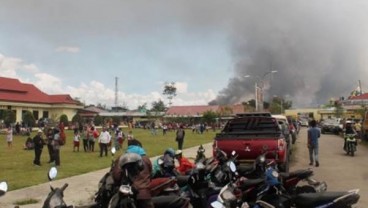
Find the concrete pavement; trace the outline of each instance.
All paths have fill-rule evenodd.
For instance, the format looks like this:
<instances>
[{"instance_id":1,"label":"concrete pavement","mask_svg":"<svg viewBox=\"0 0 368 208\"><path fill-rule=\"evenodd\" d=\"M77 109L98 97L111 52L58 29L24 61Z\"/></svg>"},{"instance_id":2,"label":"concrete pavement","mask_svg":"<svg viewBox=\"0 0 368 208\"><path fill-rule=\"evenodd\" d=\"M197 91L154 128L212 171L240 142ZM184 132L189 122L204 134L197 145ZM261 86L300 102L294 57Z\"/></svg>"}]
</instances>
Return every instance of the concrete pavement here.
<instances>
[{"instance_id":1,"label":"concrete pavement","mask_svg":"<svg viewBox=\"0 0 368 208\"><path fill-rule=\"evenodd\" d=\"M101 170L67 178L56 180L51 183L53 187L61 187L66 183L70 184L64 193L64 198L65 202L69 205L81 205L91 203L93 199L94 195L97 190L97 186L99 181L105 173L109 171L109 167ZM9 192L0 198L0 208L13 208L15 207L14 203L17 201L23 201L29 199L35 199L39 201L38 203L25 205L21 205L20 208L41 208L45 199L50 191L50 183L45 183ZM195 158L198 146L194 147L183 150L183 156L190 158ZM203 145L206 150L206 154L209 158L212 154L212 143L204 144ZM154 157L150 159L153 160L158 157Z\"/></svg>"}]
</instances>

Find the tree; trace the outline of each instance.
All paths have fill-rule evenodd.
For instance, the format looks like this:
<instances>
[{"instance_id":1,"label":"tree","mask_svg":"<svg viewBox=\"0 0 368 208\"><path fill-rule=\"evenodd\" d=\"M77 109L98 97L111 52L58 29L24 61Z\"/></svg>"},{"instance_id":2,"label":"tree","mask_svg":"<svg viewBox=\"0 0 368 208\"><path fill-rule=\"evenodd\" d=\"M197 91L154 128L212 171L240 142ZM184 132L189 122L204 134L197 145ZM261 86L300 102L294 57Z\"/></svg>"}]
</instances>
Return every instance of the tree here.
<instances>
[{"instance_id":1,"label":"tree","mask_svg":"<svg viewBox=\"0 0 368 208\"><path fill-rule=\"evenodd\" d=\"M96 126L100 126L103 122L103 118L99 115L96 115L94 118L94 123Z\"/></svg>"},{"instance_id":2,"label":"tree","mask_svg":"<svg viewBox=\"0 0 368 208\"><path fill-rule=\"evenodd\" d=\"M145 104L140 105L137 107L137 111L142 112L146 112L147 108L147 103L143 103Z\"/></svg>"},{"instance_id":3,"label":"tree","mask_svg":"<svg viewBox=\"0 0 368 208\"><path fill-rule=\"evenodd\" d=\"M337 101L334 102L335 112L335 117L337 118L341 118L341 116L342 116L344 112L344 108L342 106L341 102Z\"/></svg>"},{"instance_id":4,"label":"tree","mask_svg":"<svg viewBox=\"0 0 368 208\"><path fill-rule=\"evenodd\" d=\"M227 106L224 106L220 108L220 115L223 116L229 116L233 114L233 109L231 107Z\"/></svg>"},{"instance_id":5,"label":"tree","mask_svg":"<svg viewBox=\"0 0 368 208\"><path fill-rule=\"evenodd\" d=\"M176 94L177 88L175 86L175 82L171 82L171 83L166 82L164 87L163 94L164 95L166 95L169 101L169 105L170 107L172 103L172 99L178 94Z\"/></svg>"},{"instance_id":6,"label":"tree","mask_svg":"<svg viewBox=\"0 0 368 208\"><path fill-rule=\"evenodd\" d=\"M292 101L288 100L283 99L285 98L279 97L273 97L273 98L269 104L269 111L274 114L282 114L284 113L286 109L288 109L292 107Z\"/></svg>"},{"instance_id":7,"label":"tree","mask_svg":"<svg viewBox=\"0 0 368 208\"><path fill-rule=\"evenodd\" d=\"M66 114L62 114L60 117L59 121L64 123L65 126L68 126L69 125L69 121L67 115Z\"/></svg>"},{"instance_id":8,"label":"tree","mask_svg":"<svg viewBox=\"0 0 368 208\"><path fill-rule=\"evenodd\" d=\"M152 102L151 106L152 105L151 111L160 112L162 112L166 110L166 107L162 100L160 100Z\"/></svg>"},{"instance_id":9,"label":"tree","mask_svg":"<svg viewBox=\"0 0 368 208\"><path fill-rule=\"evenodd\" d=\"M72 123L73 123L76 124L74 123L82 124L83 123L83 119L78 113L74 115L72 119Z\"/></svg>"},{"instance_id":10,"label":"tree","mask_svg":"<svg viewBox=\"0 0 368 208\"><path fill-rule=\"evenodd\" d=\"M16 115L14 111L10 110L6 110L5 112L4 110L3 116L4 122L7 127L11 125L9 124L15 123L16 119Z\"/></svg>"},{"instance_id":11,"label":"tree","mask_svg":"<svg viewBox=\"0 0 368 208\"><path fill-rule=\"evenodd\" d=\"M22 116L22 121L26 124L31 127L35 126L35 122L36 124L34 116L32 113L33 112L28 111L25 111Z\"/></svg>"},{"instance_id":12,"label":"tree","mask_svg":"<svg viewBox=\"0 0 368 208\"><path fill-rule=\"evenodd\" d=\"M216 122L216 118L220 117L219 116L219 114L211 110L207 111L206 110L203 114L202 119L203 121L209 124L212 124Z\"/></svg>"}]
</instances>

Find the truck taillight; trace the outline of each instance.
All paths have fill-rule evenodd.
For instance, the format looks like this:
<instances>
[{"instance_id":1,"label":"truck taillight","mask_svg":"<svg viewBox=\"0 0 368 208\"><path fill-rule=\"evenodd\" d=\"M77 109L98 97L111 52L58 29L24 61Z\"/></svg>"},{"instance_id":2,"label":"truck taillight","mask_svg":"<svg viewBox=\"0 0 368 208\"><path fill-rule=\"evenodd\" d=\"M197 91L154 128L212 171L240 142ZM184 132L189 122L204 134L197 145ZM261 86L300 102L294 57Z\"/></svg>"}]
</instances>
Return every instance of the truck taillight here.
<instances>
[{"instance_id":1,"label":"truck taillight","mask_svg":"<svg viewBox=\"0 0 368 208\"><path fill-rule=\"evenodd\" d=\"M214 157L216 155L215 152L216 148L217 150L218 145L216 139L213 143L212 153Z\"/></svg>"},{"instance_id":2,"label":"truck taillight","mask_svg":"<svg viewBox=\"0 0 368 208\"><path fill-rule=\"evenodd\" d=\"M287 147L285 147L286 143L285 143L284 139L279 139L278 142L278 148L279 150L283 150Z\"/></svg>"}]
</instances>

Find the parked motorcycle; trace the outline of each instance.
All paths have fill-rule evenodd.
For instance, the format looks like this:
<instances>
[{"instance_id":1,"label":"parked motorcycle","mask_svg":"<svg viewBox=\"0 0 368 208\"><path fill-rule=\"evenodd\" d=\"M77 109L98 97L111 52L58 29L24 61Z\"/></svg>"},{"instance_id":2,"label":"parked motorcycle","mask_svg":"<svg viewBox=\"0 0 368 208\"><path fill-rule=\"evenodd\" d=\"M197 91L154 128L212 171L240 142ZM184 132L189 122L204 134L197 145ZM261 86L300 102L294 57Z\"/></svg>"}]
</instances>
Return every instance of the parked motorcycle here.
<instances>
[{"instance_id":1,"label":"parked motorcycle","mask_svg":"<svg viewBox=\"0 0 368 208\"><path fill-rule=\"evenodd\" d=\"M347 155L349 155L354 156L357 149L357 145L356 134L345 134L344 137L345 137L345 141L344 150L345 150Z\"/></svg>"},{"instance_id":2,"label":"parked motorcycle","mask_svg":"<svg viewBox=\"0 0 368 208\"><path fill-rule=\"evenodd\" d=\"M8 187L8 183L6 181L2 181L1 183L0 181L0 197L4 195L5 195L6 191L7 193Z\"/></svg>"},{"instance_id":3,"label":"parked motorcycle","mask_svg":"<svg viewBox=\"0 0 368 208\"><path fill-rule=\"evenodd\" d=\"M215 201L211 202L211 207L216 208L250 208L249 204L245 201L243 203L242 196L242 192L238 187L237 183L235 181L231 181L221 189ZM231 162L228 163L228 164L231 171L235 176L236 174L236 167L235 163Z\"/></svg>"},{"instance_id":4,"label":"parked motorcycle","mask_svg":"<svg viewBox=\"0 0 368 208\"><path fill-rule=\"evenodd\" d=\"M133 153L126 153L120 158L119 163L121 171L122 176L122 180L118 192L113 195L109 203L108 208L135 208L137 202L135 197L137 192L133 189L132 184L134 178L139 172L143 170L143 164L141 156L137 154ZM189 207L189 199L182 197L174 195L169 195L165 196L151 197L155 207L181 208L185 208Z\"/></svg>"},{"instance_id":5,"label":"parked motorcycle","mask_svg":"<svg viewBox=\"0 0 368 208\"><path fill-rule=\"evenodd\" d=\"M283 185L289 194L310 193L323 192L327 190L327 184L323 181L321 182L313 178L313 169L302 169L286 173L284 172L280 173L280 179ZM257 157L251 168L246 169L242 169L237 167L237 171L239 175L247 178L256 179L254 180L245 180L246 187L251 189L254 194L254 189L260 185L261 185L261 181L258 181L265 176L265 172L267 167L267 165L270 161L266 159L267 154L272 154L272 151L265 151L264 153ZM301 182L305 182L305 185L300 185Z\"/></svg>"},{"instance_id":6,"label":"parked motorcycle","mask_svg":"<svg viewBox=\"0 0 368 208\"><path fill-rule=\"evenodd\" d=\"M52 187L51 182L51 181L55 179L57 175L57 169L53 166L49 171L48 176L50 183L50 187L51 191L48 195L42 207L43 208L97 208L96 204L94 204L79 206L67 205L63 199L65 190L68 186L67 182L60 188L56 188Z\"/></svg>"},{"instance_id":7,"label":"parked motorcycle","mask_svg":"<svg viewBox=\"0 0 368 208\"><path fill-rule=\"evenodd\" d=\"M263 208L288 208L292 207L301 208L311 208L315 207L332 208L349 208L353 205L357 203L360 197L358 193L359 189L352 190L345 192L331 192L309 193L305 193L293 195L288 194L279 179L279 174L275 168L273 163L267 167L266 174L266 178L267 188L262 192L260 194L259 198L256 202L258 207Z\"/></svg>"}]
</instances>

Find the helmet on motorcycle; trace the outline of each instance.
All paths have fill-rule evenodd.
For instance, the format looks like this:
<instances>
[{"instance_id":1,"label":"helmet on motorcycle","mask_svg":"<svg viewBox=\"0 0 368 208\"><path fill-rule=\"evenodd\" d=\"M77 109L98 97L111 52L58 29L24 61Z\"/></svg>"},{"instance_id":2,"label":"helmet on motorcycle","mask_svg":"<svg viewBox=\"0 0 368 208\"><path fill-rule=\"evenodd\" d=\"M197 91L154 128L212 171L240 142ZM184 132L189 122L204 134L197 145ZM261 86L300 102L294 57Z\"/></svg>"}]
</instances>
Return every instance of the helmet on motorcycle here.
<instances>
[{"instance_id":1,"label":"helmet on motorcycle","mask_svg":"<svg viewBox=\"0 0 368 208\"><path fill-rule=\"evenodd\" d=\"M123 155L119 158L119 167L122 169L129 169L129 167L134 167L138 169L139 170L143 170L144 165L143 164L142 158L139 154L133 153L127 153Z\"/></svg>"},{"instance_id":2,"label":"helmet on motorcycle","mask_svg":"<svg viewBox=\"0 0 368 208\"><path fill-rule=\"evenodd\" d=\"M175 156L175 150L173 148L169 148L165 150L164 155L168 155L167 154L174 158Z\"/></svg>"}]
</instances>

